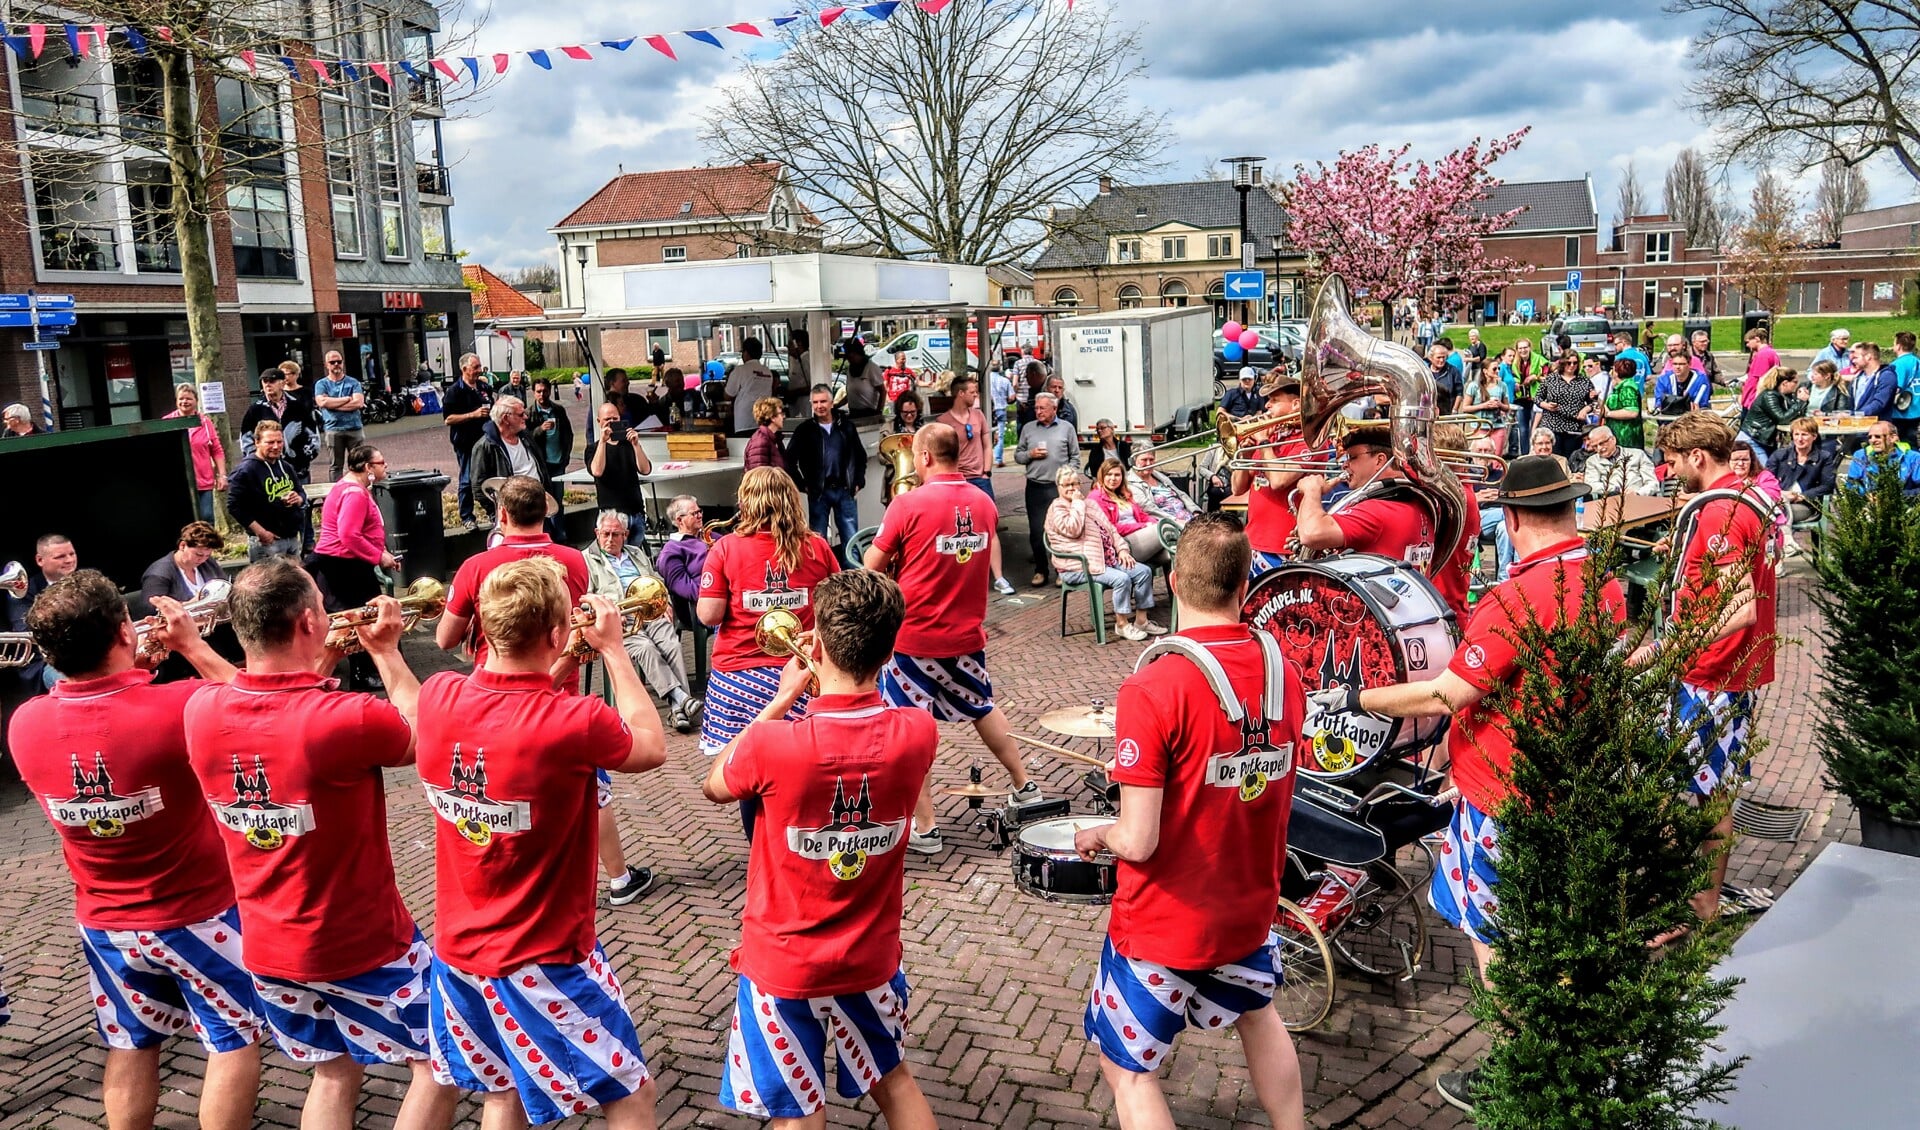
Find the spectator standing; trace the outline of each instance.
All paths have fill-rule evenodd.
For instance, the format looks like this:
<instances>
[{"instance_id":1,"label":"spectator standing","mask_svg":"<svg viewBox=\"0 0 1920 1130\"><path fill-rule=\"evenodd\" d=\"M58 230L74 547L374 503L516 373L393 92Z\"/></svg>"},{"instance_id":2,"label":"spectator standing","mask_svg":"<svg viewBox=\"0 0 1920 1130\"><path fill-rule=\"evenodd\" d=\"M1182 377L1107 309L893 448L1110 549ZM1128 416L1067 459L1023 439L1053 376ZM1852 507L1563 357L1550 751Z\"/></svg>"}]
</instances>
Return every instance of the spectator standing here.
<instances>
[{"instance_id":1,"label":"spectator standing","mask_svg":"<svg viewBox=\"0 0 1920 1130\"><path fill-rule=\"evenodd\" d=\"M1836 328L1830 332L1829 344L1815 355L1814 364L1824 361L1832 362L1838 370L1846 368L1850 364L1851 339L1850 330L1843 328Z\"/></svg>"},{"instance_id":2,"label":"spectator standing","mask_svg":"<svg viewBox=\"0 0 1920 1130\"><path fill-rule=\"evenodd\" d=\"M1707 331L1695 330L1689 337L1689 357L1694 367L1704 372L1712 383L1719 383L1721 375L1720 366L1710 346L1710 335Z\"/></svg>"},{"instance_id":3,"label":"spectator standing","mask_svg":"<svg viewBox=\"0 0 1920 1130\"><path fill-rule=\"evenodd\" d=\"M1456 412L1472 414L1486 423L1484 445L1490 453L1500 454L1506 451L1508 402L1504 381L1497 372L1490 372L1484 367L1467 373L1459 399L1455 405Z\"/></svg>"},{"instance_id":4,"label":"spectator standing","mask_svg":"<svg viewBox=\"0 0 1920 1130\"><path fill-rule=\"evenodd\" d=\"M1430 373L1436 389L1438 414L1443 415L1451 414L1460 391L1459 375L1450 362L1452 351L1449 346L1438 342L1429 347L1427 354Z\"/></svg>"},{"instance_id":5,"label":"spectator standing","mask_svg":"<svg viewBox=\"0 0 1920 1130\"><path fill-rule=\"evenodd\" d=\"M570 419L564 407L554 401L551 381L546 378L538 378L531 385L534 400L529 404L529 430L537 457L545 468L547 481L557 481L570 462L574 436Z\"/></svg>"},{"instance_id":6,"label":"spectator standing","mask_svg":"<svg viewBox=\"0 0 1920 1130\"><path fill-rule=\"evenodd\" d=\"M1920 442L1920 357L1915 356L1916 336L1912 331L1899 331L1894 336L1895 355L1890 365L1895 389L1891 416L1902 441L1910 445Z\"/></svg>"},{"instance_id":7,"label":"spectator standing","mask_svg":"<svg viewBox=\"0 0 1920 1130\"><path fill-rule=\"evenodd\" d=\"M1616 357L1613 366L1613 381L1601 405L1601 413L1606 424L1613 432L1622 447L1640 449L1644 447L1644 392L1635 362L1630 358Z\"/></svg>"},{"instance_id":8,"label":"spectator standing","mask_svg":"<svg viewBox=\"0 0 1920 1130\"><path fill-rule=\"evenodd\" d=\"M1256 373L1251 366L1244 366L1239 370L1237 386L1229 389L1222 399L1221 410L1234 419L1243 419L1258 414L1265 406L1264 398L1257 396L1255 386Z\"/></svg>"},{"instance_id":9,"label":"spectator standing","mask_svg":"<svg viewBox=\"0 0 1920 1130\"><path fill-rule=\"evenodd\" d=\"M268 420L278 423L282 431L284 457L294 469L299 480L303 484L309 481L308 467L320 446L310 408L303 399L295 399L288 389L289 376L283 367L264 370L260 375L261 397L250 406L242 418L240 439L243 456L250 455L258 423ZM297 373L298 365L292 367Z\"/></svg>"},{"instance_id":10,"label":"spectator standing","mask_svg":"<svg viewBox=\"0 0 1920 1130\"><path fill-rule=\"evenodd\" d=\"M1629 333L1623 332L1612 335L1615 348L1615 362L1628 359L1634 366L1634 378L1643 388L1652 375L1650 360L1646 353L1633 344L1633 336Z\"/></svg>"},{"instance_id":11,"label":"spectator standing","mask_svg":"<svg viewBox=\"0 0 1920 1130\"><path fill-rule=\"evenodd\" d=\"M334 612L367 606L382 592L376 569L397 570L399 561L387 550L384 520L370 489L387 478L388 462L378 450L363 443L347 454L345 475L330 489L322 509L321 527L313 559L314 574L321 583L326 610ZM350 689L359 690L382 689L372 660L364 651L349 657Z\"/></svg>"},{"instance_id":12,"label":"spectator standing","mask_svg":"<svg viewBox=\"0 0 1920 1130\"><path fill-rule=\"evenodd\" d=\"M512 370L504 380L496 384L495 391L496 396L511 395L526 403L531 401L531 390L527 374L521 370Z\"/></svg>"},{"instance_id":13,"label":"spectator standing","mask_svg":"<svg viewBox=\"0 0 1920 1130\"><path fill-rule=\"evenodd\" d=\"M897 403L900 397L914 389L916 382L916 373L907 363L907 354L903 351L896 351L893 356L895 362L882 373L886 398L889 403Z\"/></svg>"},{"instance_id":14,"label":"spectator standing","mask_svg":"<svg viewBox=\"0 0 1920 1130\"><path fill-rule=\"evenodd\" d=\"M1592 382L1588 377L1577 372L1578 360L1570 351L1555 362L1542 381L1538 400L1542 425L1553 434L1553 453L1566 457L1581 449L1587 429L1586 414L1597 398Z\"/></svg>"},{"instance_id":15,"label":"spectator standing","mask_svg":"<svg viewBox=\"0 0 1920 1130\"><path fill-rule=\"evenodd\" d=\"M0 414L0 422L4 422L4 428L0 430L0 439L18 438L39 434L40 430L34 423L31 412L24 404L14 403L6 406Z\"/></svg>"},{"instance_id":16,"label":"spectator standing","mask_svg":"<svg viewBox=\"0 0 1920 1130\"><path fill-rule=\"evenodd\" d=\"M753 405L753 419L757 426L746 444L743 471L762 466L770 466L790 473L784 433L785 410L783 401L770 395L762 398Z\"/></svg>"},{"instance_id":17,"label":"spectator standing","mask_svg":"<svg viewBox=\"0 0 1920 1130\"><path fill-rule=\"evenodd\" d=\"M1511 451L1518 454L1521 442L1530 436L1535 427L1537 414L1535 395L1543 366L1541 359L1534 355L1530 341L1524 337L1516 341L1511 369L1513 384L1511 400L1516 410L1516 418L1510 435Z\"/></svg>"},{"instance_id":18,"label":"spectator standing","mask_svg":"<svg viewBox=\"0 0 1920 1130\"><path fill-rule=\"evenodd\" d=\"M1746 334L1744 341L1750 357L1741 393L1741 404L1743 409L1750 408L1754 400L1758 396L1760 379L1781 363L1778 353L1770 344L1768 331L1762 327L1755 327Z\"/></svg>"},{"instance_id":19,"label":"spectator standing","mask_svg":"<svg viewBox=\"0 0 1920 1130\"><path fill-rule=\"evenodd\" d=\"M194 467L196 498L196 513L202 522L212 522L214 518L214 493L220 483L224 482L228 472L224 450L217 429L209 418L200 414L197 387L192 383L176 384L176 410L163 418L198 417L195 425L187 432L190 452Z\"/></svg>"},{"instance_id":20,"label":"spectator standing","mask_svg":"<svg viewBox=\"0 0 1920 1130\"><path fill-rule=\"evenodd\" d=\"M994 371L990 377L991 422L993 429L993 458L995 468L1004 468L1005 436L1009 407L1014 395L1012 378L1002 371Z\"/></svg>"},{"instance_id":21,"label":"spectator standing","mask_svg":"<svg viewBox=\"0 0 1920 1130\"><path fill-rule=\"evenodd\" d=\"M501 395L492 402L489 421L483 426L483 438L475 445L470 460L470 469L476 488L495 478L527 477L538 481L549 496L549 524L559 508L554 483L534 449L527 431L529 416L527 406L516 397Z\"/></svg>"},{"instance_id":22,"label":"spectator standing","mask_svg":"<svg viewBox=\"0 0 1920 1130\"><path fill-rule=\"evenodd\" d=\"M1048 583L1049 561L1045 543L1045 522L1050 506L1059 496L1056 476L1062 467L1078 467L1078 445L1076 429L1057 415L1057 402L1051 394L1039 391L1033 398L1034 419L1020 429L1015 452L1015 460L1026 469L1025 505L1029 526L1029 538L1034 570L1030 585L1037 588Z\"/></svg>"},{"instance_id":23,"label":"spectator standing","mask_svg":"<svg viewBox=\"0 0 1920 1130\"><path fill-rule=\"evenodd\" d=\"M684 372L677 368L668 368L666 376L670 386L677 381L682 393L682 425L703 414L704 404L702 393L703 382L698 371Z\"/></svg>"},{"instance_id":24,"label":"spectator standing","mask_svg":"<svg viewBox=\"0 0 1920 1130\"><path fill-rule=\"evenodd\" d=\"M364 385L346 371L343 355L337 350L328 350L324 360L326 375L317 381L313 389L313 400L323 428L324 446L329 455L329 481L340 481L348 452L364 443L363 409L365 405Z\"/></svg>"},{"instance_id":25,"label":"spectator standing","mask_svg":"<svg viewBox=\"0 0 1920 1130\"><path fill-rule=\"evenodd\" d=\"M1117 435L1115 426L1110 419L1102 418L1094 426L1095 437L1092 443L1087 449L1086 468L1089 479L1097 484L1101 479L1101 469L1107 462L1118 462L1123 469L1131 465L1132 443Z\"/></svg>"},{"instance_id":26,"label":"spectator standing","mask_svg":"<svg viewBox=\"0 0 1920 1130\"><path fill-rule=\"evenodd\" d=\"M667 363L667 355L661 345L655 344L651 349L649 357L653 370L657 374L663 371Z\"/></svg>"},{"instance_id":27,"label":"spectator standing","mask_svg":"<svg viewBox=\"0 0 1920 1130\"><path fill-rule=\"evenodd\" d=\"M1019 426L1023 427L1035 418L1034 397L1047 389L1047 373L1044 365L1037 361L1029 360L1021 371L1021 377L1017 385L1020 405L1016 418ZM1056 399L1056 415L1058 406Z\"/></svg>"},{"instance_id":28,"label":"spectator standing","mask_svg":"<svg viewBox=\"0 0 1920 1130\"><path fill-rule=\"evenodd\" d=\"M1067 395L1063 378L1056 375L1047 380L1046 391L1054 397L1057 403L1057 415L1078 430L1077 410Z\"/></svg>"},{"instance_id":29,"label":"spectator standing","mask_svg":"<svg viewBox=\"0 0 1920 1130\"><path fill-rule=\"evenodd\" d=\"M808 496L809 526L814 533L825 539L831 527L837 527L840 541L835 553L843 567L847 565L847 549L858 529L856 497L866 482L867 454L848 416L835 411L831 389L817 384L810 395L811 416L796 428L788 444L789 472L800 490Z\"/></svg>"},{"instance_id":30,"label":"spectator standing","mask_svg":"<svg viewBox=\"0 0 1920 1130\"><path fill-rule=\"evenodd\" d=\"M443 412L450 443L458 462L457 506L460 520L467 528L476 525L473 497L475 485L470 466L473 450L483 437L493 399L491 387L481 379L482 365L476 354L468 353L459 358L459 378L450 386L443 398Z\"/></svg>"},{"instance_id":31,"label":"spectator standing","mask_svg":"<svg viewBox=\"0 0 1920 1130\"><path fill-rule=\"evenodd\" d=\"M1479 374L1484 372L1488 358L1488 348L1482 339L1479 328L1470 328L1468 332L1469 342L1465 352L1466 375L1470 376Z\"/></svg>"},{"instance_id":32,"label":"spectator standing","mask_svg":"<svg viewBox=\"0 0 1920 1130\"><path fill-rule=\"evenodd\" d=\"M787 347L787 370L783 377L784 384L778 394L787 405L796 409L802 405L813 384L809 354L810 336L807 331L797 329L789 332Z\"/></svg>"},{"instance_id":33,"label":"spectator standing","mask_svg":"<svg viewBox=\"0 0 1920 1130\"><path fill-rule=\"evenodd\" d=\"M732 400L733 436L747 436L753 434L756 427L756 406L758 402L774 395L775 375L762 361L763 345L759 337L749 336L743 340L741 348L743 359L726 378L725 392Z\"/></svg>"},{"instance_id":34,"label":"spectator standing","mask_svg":"<svg viewBox=\"0 0 1920 1130\"><path fill-rule=\"evenodd\" d=\"M867 357L865 343L861 338L855 337L848 340L845 347L846 372L845 381L846 412L851 417L875 416L881 412L886 382L881 370Z\"/></svg>"},{"instance_id":35,"label":"spectator standing","mask_svg":"<svg viewBox=\"0 0 1920 1130\"><path fill-rule=\"evenodd\" d=\"M262 420L253 432L253 451L235 468L229 478L228 512L249 534L249 560L257 562L271 556L297 556L302 550L302 529L308 526L308 499L293 464L286 456L283 428L274 420Z\"/></svg>"},{"instance_id":36,"label":"spectator standing","mask_svg":"<svg viewBox=\"0 0 1920 1130\"><path fill-rule=\"evenodd\" d=\"M597 507L602 510L615 510L630 516L629 539L645 547L644 526L645 502L641 479L652 472L651 461L634 437L631 426L614 406L604 403L599 410L595 438L585 449L586 467L594 479Z\"/></svg>"},{"instance_id":37,"label":"spectator standing","mask_svg":"<svg viewBox=\"0 0 1920 1130\"><path fill-rule=\"evenodd\" d=\"M1888 417L1893 411L1896 387L1892 369L1882 366L1880 348L1876 343L1862 342L1853 351L1858 360L1852 386L1856 413L1863 416Z\"/></svg>"}]
</instances>

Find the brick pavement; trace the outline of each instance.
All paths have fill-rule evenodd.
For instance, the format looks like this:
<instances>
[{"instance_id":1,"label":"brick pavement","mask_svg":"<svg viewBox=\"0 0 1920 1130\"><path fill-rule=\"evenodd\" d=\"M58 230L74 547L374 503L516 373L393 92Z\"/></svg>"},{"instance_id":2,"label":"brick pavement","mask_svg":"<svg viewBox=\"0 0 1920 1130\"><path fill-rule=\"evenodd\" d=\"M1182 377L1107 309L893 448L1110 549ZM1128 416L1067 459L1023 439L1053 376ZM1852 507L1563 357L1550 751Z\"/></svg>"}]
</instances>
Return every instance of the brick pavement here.
<instances>
[{"instance_id":1,"label":"brick pavement","mask_svg":"<svg viewBox=\"0 0 1920 1130\"><path fill-rule=\"evenodd\" d=\"M965 802L950 797L940 806L951 849L938 861L910 860L906 905L906 963L915 988L910 1059L944 1126L973 1128L1111 1125L1110 1100L1078 1021L1104 927L1103 909L1040 903L1015 891L1006 860L966 827ZM655 868L660 886L636 905L601 909L598 928L624 982L662 1093L658 1111L665 1126L750 1126L718 1108L715 1097L734 984L726 963L736 932L747 852L735 813L698 796L704 764L690 737L670 734L667 768L615 782L630 858ZM99 1083L103 1054L93 1036L71 922L71 895L54 840L36 806L15 783L0 789L0 850L13 862L0 894L1 933L16 1020L0 1032L0 1128L100 1126ZM1426 969L1406 984L1342 975L1333 1014L1321 1029L1298 1037L1312 1126L1445 1129L1468 1124L1431 1091L1431 1076L1481 1054L1459 978L1469 959L1456 935L1434 930ZM1858 837L1848 806L1824 790L1809 744L1820 647L1808 640L1786 651L1759 725L1774 743L1762 760L1758 798L1815 809L1805 840L1794 845L1747 840L1735 850L1736 881L1783 889L1826 841ZM1025 591L992 606L989 646L999 697L1016 728L1035 730L1038 713L1087 696L1109 697L1141 648L1121 640L1099 649L1086 634L1060 642L1055 598ZM1178 1124L1206 1129L1265 1125L1230 1034L1188 1035L1165 1068ZM405 899L431 934L431 821L410 770L390 773L392 848ZM176 1040L165 1052L161 1127L190 1127L201 1064L197 1047ZM294 1127L305 1079L283 1056L268 1056L259 1124ZM946 728L936 784L960 784L973 763L998 773L968 730ZM378 1069L370 1077L362 1121L385 1126L397 1108L401 1075ZM1782 584L1781 631L1804 639L1812 623L1803 569ZM1051 796L1074 790L1077 772L1059 761L1034 759L1032 763ZM1018 478L1007 472L997 483L1010 508L1009 550L1023 554ZM878 1126L873 1108L834 1100L833 1125ZM418 671L448 665L447 658L415 643L409 653ZM461 1126L477 1125L477 1105L465 1103Z\"/></svg>"}]
</instances>

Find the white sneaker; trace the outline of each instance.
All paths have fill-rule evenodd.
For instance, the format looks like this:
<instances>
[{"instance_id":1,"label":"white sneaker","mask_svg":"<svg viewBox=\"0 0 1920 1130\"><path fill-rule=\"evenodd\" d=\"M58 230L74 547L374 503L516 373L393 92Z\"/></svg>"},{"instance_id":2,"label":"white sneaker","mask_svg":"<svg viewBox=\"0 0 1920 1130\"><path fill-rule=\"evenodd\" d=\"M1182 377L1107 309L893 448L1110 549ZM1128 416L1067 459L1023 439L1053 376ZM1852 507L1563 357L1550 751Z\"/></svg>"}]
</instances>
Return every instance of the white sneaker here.
<instances>
[{"instance_id":1,"label":"white sneaker","mask_svg":"<svg viewBox=\"0 0 1920 1130\"><path fill-rule=\"evenodd\" d=\"M1147 632L1130 622L1120 626L1118 634L1129 641L1143 641L1149 638Z\"/></svg>"},{"instance_id":2,"label":"white sneaker","mask_svg":"<svg viewBox=\"0 0 1920 1130\"><path fill-rule=\"evenodd\" d=\"M907 850L924 855L936 855L945 851L945 845L939 829L935 828L923 833L916 831L910 831L907 846Z\"/></svg>"},{"instance_id":3,"label":"white sneaker","mask_svg":"<svg viewBox=\"0 0 1920 1130\"><path fill-rule=\"evenodd\" d=\"M1163 636L1169 633L1168 628L1155 622L1150 621L1138 626L1149 636Z\"/></svg>"},{"instance_id":4,"label":"white sneaker","mask_svg":"<svg viewBox=\"0 0 1920 1130\"><path fill-rule=\"evenodd\" d=\"M1040 787L1036 781L1030 779L1027 784L1009 793L1009 803L1016 805L1022 805L1036 803L1044 799Z\"/></svg>"},{"instance_id":5,"label":"white sneaker","mask_svg":"<svg viewBox=\"0 0 1920 1130\"><path fill-rule=\"evenodd\" d=\"M1003 576L995 579L992 586L994 591L1002 595L1014 595L1016 590L1007 579Z\"/></svg>"}]
</instances>

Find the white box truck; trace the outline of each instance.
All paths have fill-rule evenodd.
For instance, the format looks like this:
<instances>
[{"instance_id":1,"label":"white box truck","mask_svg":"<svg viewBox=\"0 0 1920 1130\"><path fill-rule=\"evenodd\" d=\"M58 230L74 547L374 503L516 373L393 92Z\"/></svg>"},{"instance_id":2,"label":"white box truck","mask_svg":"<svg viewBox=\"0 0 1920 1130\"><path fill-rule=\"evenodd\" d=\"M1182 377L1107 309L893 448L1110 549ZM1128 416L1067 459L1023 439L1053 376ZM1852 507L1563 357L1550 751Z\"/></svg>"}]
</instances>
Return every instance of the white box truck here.
<instances>
[{"instance_id":1,"label":"white box truck","mask_svg":"<svg viewBox=\"0 0 1920 1130\"><path fill-rule=\"evenodd\" d=\"M1083 431L1090 431L1097 419L1111 419L1121 433L1159 433L1170 435L1191 431L1195 418L1217 399L1212 349L1214 327L1211 308L1204 307L1129 310L1064 317L1056 322L1057 362Z\"/></svg>"}]
</instances>

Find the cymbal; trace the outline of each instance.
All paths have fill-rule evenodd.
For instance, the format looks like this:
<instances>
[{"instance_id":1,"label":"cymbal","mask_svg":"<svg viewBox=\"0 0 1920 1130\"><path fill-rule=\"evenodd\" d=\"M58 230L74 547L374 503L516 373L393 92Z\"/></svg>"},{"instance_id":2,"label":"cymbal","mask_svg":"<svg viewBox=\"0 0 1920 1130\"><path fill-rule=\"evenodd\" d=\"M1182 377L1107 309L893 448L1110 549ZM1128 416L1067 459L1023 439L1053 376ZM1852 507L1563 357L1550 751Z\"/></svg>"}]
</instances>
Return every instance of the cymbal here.
<instances>
[{"instance_id":1,"label":"cymbal","mask_svg":"<svg viewBox=\"0 0 1920 1130\"><path fill-rule=\"evenodd\" d=\"M1115 736L1114 714L1109 706L1094 706L1064 707L1041 715L1037 722L1045 729L1058 734L1079 737L1105 738Z\"/></svg>"},{"instance_id":2,"label":"cymbal","mask_svg":"<svg viewBox=\"0 0 1920 1130\"><path fill-rule=\"evenodd\" d=\"M979 782L973 782L963 786L945 788L941 790L942 795L974 797L986 797L1005 794L1007 791L1004 787L998 788Z\"/></svg>"}]
</instances>

